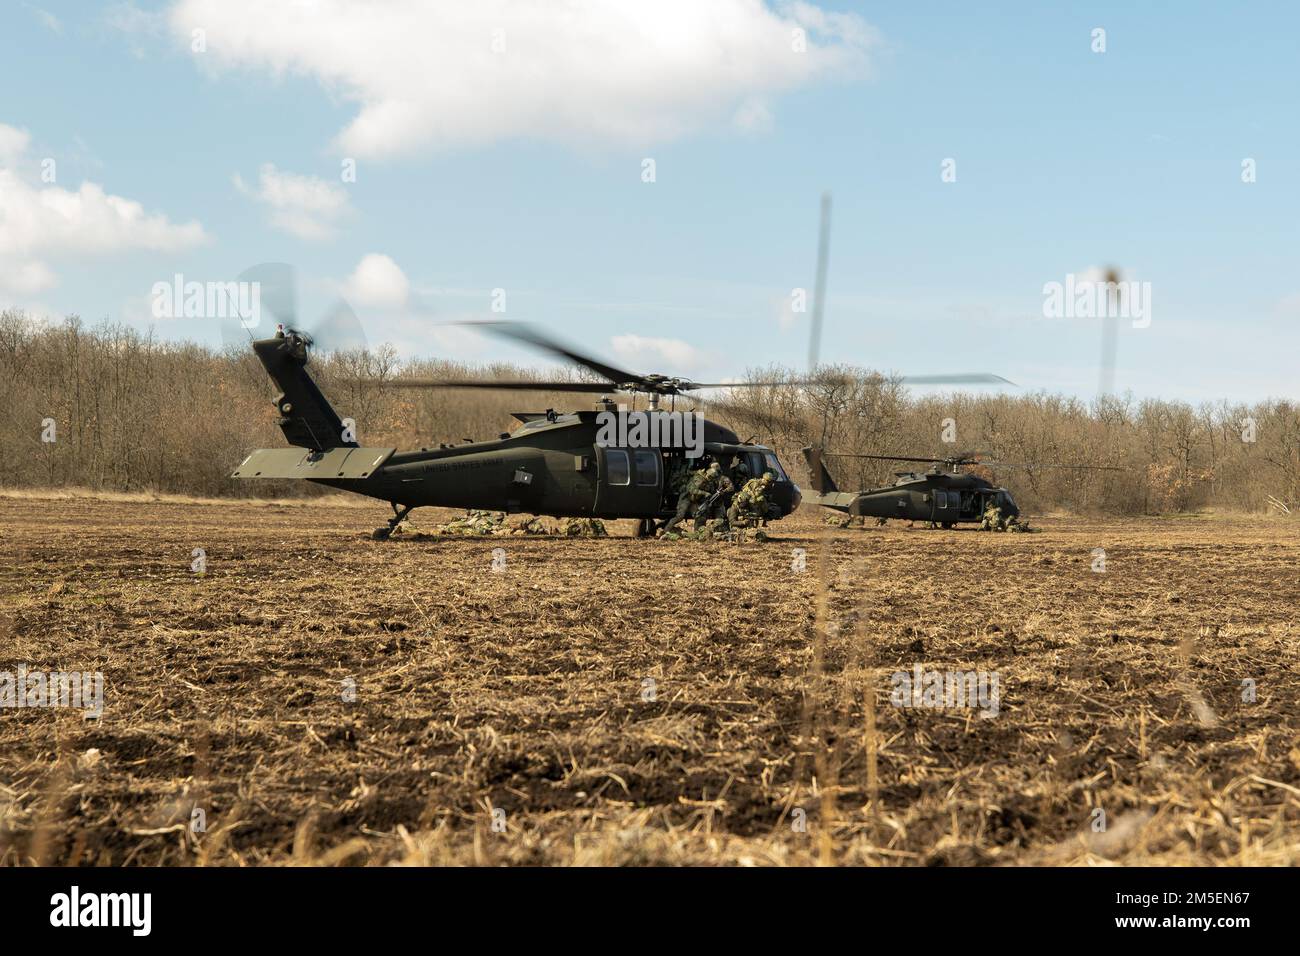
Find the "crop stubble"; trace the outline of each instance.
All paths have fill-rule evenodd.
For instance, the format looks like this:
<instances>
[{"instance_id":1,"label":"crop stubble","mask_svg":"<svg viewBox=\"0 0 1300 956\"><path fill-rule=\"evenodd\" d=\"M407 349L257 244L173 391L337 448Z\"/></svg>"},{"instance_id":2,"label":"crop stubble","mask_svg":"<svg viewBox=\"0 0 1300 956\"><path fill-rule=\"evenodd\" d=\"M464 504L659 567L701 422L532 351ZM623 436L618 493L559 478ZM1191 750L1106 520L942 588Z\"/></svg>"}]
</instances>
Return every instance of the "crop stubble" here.
<instances>
[{"instance_id":1,"label":"crop stubble","mask_svg":"<svg viewBox=\"0 0 1300 956\"><path fill-rule=\"evenodd\" d=\"M737 544L635 540L617 523L610 539L509 536L469 538L422 535L444 514L414 512L414 533L384 544L368 539L383 508L327 498L307 505L22 495L0 497L0 669L103 670L107 684L103 719L49 709L0 710L0 861L81 864L479 863L920 864L1134 863L1300 863L1300 771L1296 615L1300 545L1293 521L1221 516L1133 520L1052 517L1032 536L887 527L828 531L832 582L822 664L812 664L820 516L808 510L773 527L775 541ZM998 673L1000 713L892 707L890 675L916 666ZM206 550L206 574L191 572L193 548ZM792 569L793 548L807 549L807 571ZM1096 547L1106 548L1106 573L1092 572ZM868 751L876 752L875 800L868 778ZM1242 701L1243 679L1255 680L1256 702ZM493 548L505 549L505 571L492 571ZM1094 832L1095 809L1106 811L1106 830Z\"/></svg>"}]
</instances>

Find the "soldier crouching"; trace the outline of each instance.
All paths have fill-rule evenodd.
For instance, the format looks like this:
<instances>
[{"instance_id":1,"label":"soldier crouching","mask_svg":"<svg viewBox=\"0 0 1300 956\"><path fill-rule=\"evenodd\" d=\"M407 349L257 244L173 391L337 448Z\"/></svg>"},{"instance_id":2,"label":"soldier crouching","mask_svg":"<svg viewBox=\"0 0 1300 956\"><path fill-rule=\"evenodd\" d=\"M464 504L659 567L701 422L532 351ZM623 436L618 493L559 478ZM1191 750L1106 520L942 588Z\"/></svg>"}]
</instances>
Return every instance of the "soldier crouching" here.
<instances>
[{"instance_id":1,"label":"soldier crouching","mask_svg":"<svg viewBox=\"0 0 1300 956\"><path fill-rule=\"evenodd\" d=\"M765 522L768 512L768 493L774 478L773 472L766 471L761 477L750 479L735 496L727 513L728 522L733 527L747 527L758 526Z\"/></svg>"}]
</instances>

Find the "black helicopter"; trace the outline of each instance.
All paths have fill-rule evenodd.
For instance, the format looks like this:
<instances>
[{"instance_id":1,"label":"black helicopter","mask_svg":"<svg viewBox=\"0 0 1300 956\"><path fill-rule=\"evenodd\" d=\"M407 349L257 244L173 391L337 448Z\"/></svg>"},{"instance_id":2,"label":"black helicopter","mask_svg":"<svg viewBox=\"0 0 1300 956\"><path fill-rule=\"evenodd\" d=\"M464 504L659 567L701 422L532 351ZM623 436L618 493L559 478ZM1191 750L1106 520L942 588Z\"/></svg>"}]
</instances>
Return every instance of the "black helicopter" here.
<instances>
[{"instance_id":1,"label":"black helicopter","mask_svg":"<svg viewBox=\"0 0 1300 956\"><path fill-rule=\"evenodd\" d=\"M944 458L827 453L807 446L802 450L810 471L812 492L807 499L812 503L853 516L922 521L947 529L960 522L981 522L990 503L997 508L1002 519L1019 518L1020 510L1009 490L974 474L959 470L964 466L980 464L1001 467L1027 468L1032 466L988 460L979 452L965 452ZM895 485L854 492L840 491L822 460L829 457L924 463L932 465L926 472L897 471ZM1050 464L1031 467L1120 471L1124 469L1111 466Z\"/></svg>"},{"instance_id":2,"label":"black helicopter","mask_svg":"<svg viewBox=\"0 0 1300 956\"><path fill-rule=\"evenodd\" d=\"M359 445L306 371L313 335L298 329L292 269L284 263L266 263L245 271L239 279L260 283L263 308L282 318L275 337L253 341L252 348L278 388L279 425L292 448L255 450L235 469L232 478L302 479L387 501L395 514L386 527L374 530L375 539L386 539L413 508L427 506L491 510L553 516L637 520L637 537L652 536L676 511L673 477L712 458L728 470L742 461L752 477L771 471L775 479L768 494L770 521L789 515L799 507L803 495L769 446L743 441L729 428L698 416L696 441L687 443L684 427L674 432L676 410L675 397L702 389L760 387L765 382L703 383L657 374L635 374L590 357L525 324L514 322L463 323L558 356L601 377L595 382L389 380L393 387L495 389L597 393L623 392L648 394L649 409L627 414L642 416L643 432L619 428L616 441L608 441L607 419L620 413L605 396L592 411L513 413L520 425L493 440L409 451ZM813 318L810 327L809 368L814 373L818 364L829 236L830 194L822 199ZM342 301L323 320L332 340L365 345L355 313ZM917 384L999 384L1007 381L988 372L900 377L899 382ZM646 432L660 440L636 443L621 439ZM661 397L670 397L670 411L658 408ZM728 409L728 402L711 401L715 408Z\"/></svg>"},{"instance_id":3,"label":"black helicopter","mask_svg":"<svg viewBox=\"0 0 1300 956\"><path fill-rule=\"evenodd\" d=\"M292 448L254 450L234 471L232 478L301 479L390 502L395 516L373 536L385 540L413 508L427 506L490 510L553 516L638 519L637 537L647 536L676 512L671 479L682 470L715 460L728 469L742 460L751 475L773 472L769 519L778 519L796 510L802 495L770 447L739 439L734 431L693 413L659 409L659 400L707 388L732 388L744 385L698 383L683 378L632 373L587 356L524 324L503 322L469 324L558 355L601 376L599 382L563 382L395 379L389 385L408 388L472 388L599 393L626 392L648 394L649 410L625 413L606 398L590 410L562 413L554 411L513 413L520 425L495 439L412 451L360 446L306 371L313 342L310 335L282 326L274 337L252 342L254 351L279 390L279 425Z\"/></svg>"},{"instance_id":4,"label":"black helicopter","mask_svg":"<svg viewBox=\"0 0 1300 956\"><path fill-rule=\"evenodd\" d=\"M838 454L827 454L813 448L804 448L803 452L809 466L813 491L808 500L813 503L854 516L932 522L949 529L957 522L979 522L990 502L996 505L1004 518L1017 517L1021 513L1009 492L976 475L960 471L960 466L979 463L978 453L965 453L941 459L924 457ZM933 466L923 473L907 471L894 473L897 479L893 486L850 492L840 491L823 462L825 457L841 457L922 463L929 463Z\"/></svg>"},{"instance_id":5,"label":"black helicopter","mask_svg":"<svg viewBox=\"0 0 1300 956\"><path fill-rule=\"evenodd\" d=\"M395 516L373 536L385 540L412 509L426 506L490 510L553 516L637 520L637 537L652 536L676 511L673 477L713 460L729 470L742 461L751 476L771 472L775 480L768 495L770 520L780 519L798 509L803 496L771 447L740 439L733 430L692 413L660 409L659 400L707 388L742 388L766 383L700 383L677 377L635 374L583 354L524 324L508 322L480 322L467 324L536 347L595 372L602 381L576 382L393 379L388 385L407 388L448 388L648 394L650 408L641 412L622 412L605 396L594 409L564 413L554 411L513 413L520 425L492 440L410 451L360 446L308 373L312 336L281 325L275 336L252 342L253 350L281 392L275 403L280 413L278 423L292 448L254 450L232 473L238 479L301 479L390 502ZM954 375L924 380L985 381L989 376Z\"/></svg>"}]
</instances>

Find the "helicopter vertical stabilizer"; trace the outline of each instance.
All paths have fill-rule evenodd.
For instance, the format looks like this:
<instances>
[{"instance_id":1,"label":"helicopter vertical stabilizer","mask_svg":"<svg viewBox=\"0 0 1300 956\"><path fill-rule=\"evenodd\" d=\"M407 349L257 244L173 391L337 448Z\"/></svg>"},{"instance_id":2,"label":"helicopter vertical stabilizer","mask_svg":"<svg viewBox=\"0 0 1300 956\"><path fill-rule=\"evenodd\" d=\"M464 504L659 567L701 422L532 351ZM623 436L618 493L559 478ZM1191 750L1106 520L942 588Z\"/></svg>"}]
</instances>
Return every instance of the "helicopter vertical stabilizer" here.
<instances>
[{"instance_id":1,"label":"helicopter vertical stabilizer","mask_svg":"<svg viewBox=\"0 0 1300 956\"><path fill-rule=\"evenodd\" d=\"M813 490L820 494L837 492L838 488L823 461L821 449L806 447L802 451L809 467L810 479Z\"/></svg>"},{"instance_id":2,"label":"helicopter vertical stabilizer","mask_svg":"<svg viewBox=\"0 0 1300 956\"><path fill-rule=\"evenodd\" d=\"M803 499L807 502L847 513L857 513L853 510L860 496L856 493L841 492L837 486L825 465L822 452L819 448L805 447L803 453L809 468L812 492Z\"/></svg>"},{"instance_id":3,"label":"helicopter vertical stabilizer","mask_svg":"<svg viewBox=\"0 0 1300 956\"><path fill-rule=\"evenodd\" d=\"M357 447L357 441L344 439L344 423L326 399L305 369L308 343L292 332L285 336L255 341L253 346L258 358L282 392L275 402L281 415L279 424L289 444L320 451L342 447Z\"/></svg>"}]
</instances>

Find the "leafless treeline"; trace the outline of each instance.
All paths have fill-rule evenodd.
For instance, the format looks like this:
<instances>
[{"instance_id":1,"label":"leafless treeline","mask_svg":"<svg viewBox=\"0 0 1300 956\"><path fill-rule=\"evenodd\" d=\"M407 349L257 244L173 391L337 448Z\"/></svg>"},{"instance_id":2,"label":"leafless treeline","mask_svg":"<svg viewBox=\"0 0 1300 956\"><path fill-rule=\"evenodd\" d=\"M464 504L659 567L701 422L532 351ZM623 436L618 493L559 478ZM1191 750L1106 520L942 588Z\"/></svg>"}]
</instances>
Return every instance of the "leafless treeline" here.
<instances>
[{"instance_id":1,"label":"leafless treeline","mask_svg":"<svg viewBox=\"0 0 1300 956\"><path fill-rule=\"evenodd\" d=\"M741 435L772 444L798 482L806 478L800 449L814 443L832 451L943 457L970 450L1025 468L984 467L1028 509L1110 510L1125 513L1189 510L1207 505L1242 510L1300 509L1300 406L1287 399L1245 406L1115 398L1090 403L1049 394L912 396L901 384L863 369L826 367L812 386L795 386L793 371L776 368L754 371L751 380L781 383L737 390L702 408ZM12 311L0 313L0 487L67 486L212 495L309 493L302 483L236 483L227 476L250 449L284 444L275 423L274 388L249 349L217 352L197 346L159 341L119 325L40 325ZM399 362L390 348L314 358L314 374L340 414L354 419L363 444L410 448L491 437L512 427L511 411L575 408L585 400L562 394L398 389L387 384L397 376L528 378L534 373L507 366L473 367L446 362ZM829 463L842 488L858 488L891 482L893 471L917 466L837 458ZM1050 466L1107 465L1123 470L1106 471Z\"/></svg>"},{"instance_id":2,"label":"leafless treeline","mask_svg":"<svg viewBox=\"0 0 1300 956\"><path fill-rule=\"evenodd\" d=\"M1253 511L1295 509L1300 500L1300 406L1289 400L1271 400L1254 404L1204 403L1197 408L1182 402L1114 397L1091 402L1051 394L997 395L957 394L915 397L898 382L858 368L824 367L813 386L775 385L736 391L726 405L742 438L754 434L776 446L783 460L795 458L802 445L817 444L829 451L942 458L973 451L1003 465L976 466L976 472L1013 489L1021 505L1033 511L1056 509L1129 513L1183 511L1206 506ZM840 488L851 489L892 483L894 471L923 469L924 465L834 458L828 462ZM754 381L791 380L795 373L777 367L750 375Z\"/></svg>"}]
</instances>

